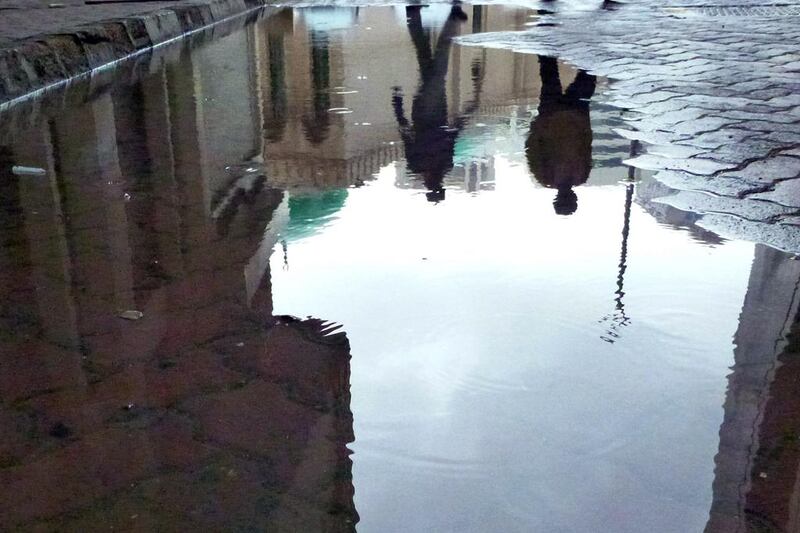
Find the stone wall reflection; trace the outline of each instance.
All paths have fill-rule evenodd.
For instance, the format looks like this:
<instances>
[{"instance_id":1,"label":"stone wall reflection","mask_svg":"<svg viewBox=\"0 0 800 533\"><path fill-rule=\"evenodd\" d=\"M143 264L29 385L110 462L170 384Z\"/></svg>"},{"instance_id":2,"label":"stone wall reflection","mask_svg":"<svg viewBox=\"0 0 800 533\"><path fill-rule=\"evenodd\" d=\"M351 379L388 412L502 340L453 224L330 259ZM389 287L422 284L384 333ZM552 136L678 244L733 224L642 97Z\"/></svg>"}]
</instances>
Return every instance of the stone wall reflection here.
<instances>
[{"instance_id":1,"label":"stone wall reflection","mask_svg":"<svg viewBox=\"0 0 800 533\"><path fill-rule=\"evenodd\" d=\"M359 518L354 507L349 443L354 440L349 387L349 344L346 336L320 320L273 317L268 253L275 241L275 223L285 206L285 193L266 186L263 176L236 165L260 150L262 117L248 87L208 75L255 42L253 27L149 74L138 86L118 88L15 137L14 142L0 147L0 278L0 529L46 529L352 531ZM45 176L18 176L10 172L12 165L24 163L45 168ZM142 311L141 320L126 320L119 316L125 309ZM219 121L236 120L238 129L232 136ZM225 90L245 98L219 99ZM256 74L257 64L242 67Z\"/></svg>"},{"instance_id":2,"label":"stone wall reflection","mask_svg":"<svg viewBox=\"0 0 800 533\"><path fill-rule=\"evenodd\" d=\"M720 429L720 445L715 461L715 477L713 485L713 501L706 533L749 532L800 532L800 396L797 391L800 380L800 291L800 263L789 255L757 244L748 287L735 339L734 364L728 379L728 389L724 406L724 419Z\"/></svg>"}]
</instances>

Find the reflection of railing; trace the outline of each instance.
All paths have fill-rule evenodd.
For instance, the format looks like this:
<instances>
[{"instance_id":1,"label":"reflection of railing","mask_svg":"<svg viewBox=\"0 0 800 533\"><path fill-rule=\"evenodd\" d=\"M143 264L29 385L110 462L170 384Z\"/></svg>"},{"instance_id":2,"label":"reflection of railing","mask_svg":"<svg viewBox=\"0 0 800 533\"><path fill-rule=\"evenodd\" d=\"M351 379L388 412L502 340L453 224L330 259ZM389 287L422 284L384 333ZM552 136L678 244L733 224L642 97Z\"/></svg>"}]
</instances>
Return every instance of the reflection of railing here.
<instances>
[{"instance_id":1,"label":"reflection of railing","mask_svg":"<svg viewBox=\"0 0 800 533\"><path fill-rule=\"evenodd\" d=\"M455 164L453 169L445 181L446 184L451 184L451 179L456 179L462 184L464 189L468 192L477 192L481 190L494 189L495 178L494 157L491 156L486 158L476 158Z\"/></svg>"}]
</instances>

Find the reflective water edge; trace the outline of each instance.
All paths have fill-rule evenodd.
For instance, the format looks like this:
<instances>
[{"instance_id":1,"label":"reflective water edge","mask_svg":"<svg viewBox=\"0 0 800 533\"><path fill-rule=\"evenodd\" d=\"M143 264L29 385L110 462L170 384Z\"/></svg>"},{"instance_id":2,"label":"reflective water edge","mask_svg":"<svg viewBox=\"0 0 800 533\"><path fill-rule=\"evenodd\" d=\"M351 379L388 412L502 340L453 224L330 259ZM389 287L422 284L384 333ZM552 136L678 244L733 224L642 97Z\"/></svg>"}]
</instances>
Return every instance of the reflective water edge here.
<instances>
[{"instance_id":1,"label":"reflective water edge","mask_svg":"<svg viewBox=\"0 0 800 533\"><path fill-rule=\"evenodd\" d=\"M797 331L800 264L793 256L758 244L725 239L697 225L703 215L679 211L659 201L671 192L648 174L621 164L642 148L614 134L621 112L603 103L608 82L549 58L458 45L453 38L473 32L522 29L536 23L538 12L516 7L437 5L277 9L208 42L178 47L101 87L89 87L65 105L51 105L0 130L0 528L21 530L468 531L800 531L800 420Z\"/></svg>"}]
</instances>

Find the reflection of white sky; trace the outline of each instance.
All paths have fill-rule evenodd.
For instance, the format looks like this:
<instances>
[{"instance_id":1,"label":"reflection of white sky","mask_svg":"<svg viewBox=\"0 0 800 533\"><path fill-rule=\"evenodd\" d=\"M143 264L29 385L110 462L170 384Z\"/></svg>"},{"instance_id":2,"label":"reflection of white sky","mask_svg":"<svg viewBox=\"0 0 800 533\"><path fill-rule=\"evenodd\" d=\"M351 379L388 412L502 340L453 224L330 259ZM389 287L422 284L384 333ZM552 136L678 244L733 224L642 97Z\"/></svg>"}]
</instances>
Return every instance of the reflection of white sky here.
<instances>
[{"instance_id":1,"label":"reflection of white sky","mask_svg":"<svg viewBox=\"0 0 800 533\"><path fill-rule=\"evenodd\" d=\"M637 206L633 206L625 303L632 321L614 346L601 341L600 318L613 310L625 189L619 186L578 187L579 209L572 217L556 217L551 206L554 191L533 186L525 168L498 159L496 192L471 195L453 191L441 205L427 203L421 191L395 189L391 166L371 185L352 190L345 206L320 234L289 244L289 270L282 270L282 253L272 255L272 277L276 313L317 316L342 323L352 345L352 409L355 417L354 478L361 531L700 531L707 520L728 366L732 363L732 339L747 283L754 246L736 241L713 249L688 240L687 234L661 226Z\"/></svg>"},{"instance_id":2,"label":"reflection of white sky","mask_svg":"<svg viewBox=\"0 0 800 533\"><path fill-rule=\"evenodd\" d=\"M330 31L348 29L357 24L356 8L336 7L323 6L325 7L309 8L295 11L300 19L304 22L305 27L313 31Z\"/></svg>"},{"instance_id":3,"label":"reflection of white sky","mask_svg":"<svg viewBox=\"0 0 800 533\"><path fill-rule=\"evenodd\" d=\"M448 3L440 3L438 4L432 3L423 7L420 11L420 16L423 27L439 30L444 25L452 9L452 5ZM394 6L394 11L398 24L405 25L406 21L406 6Z\"/></svg>"}]
</instances>

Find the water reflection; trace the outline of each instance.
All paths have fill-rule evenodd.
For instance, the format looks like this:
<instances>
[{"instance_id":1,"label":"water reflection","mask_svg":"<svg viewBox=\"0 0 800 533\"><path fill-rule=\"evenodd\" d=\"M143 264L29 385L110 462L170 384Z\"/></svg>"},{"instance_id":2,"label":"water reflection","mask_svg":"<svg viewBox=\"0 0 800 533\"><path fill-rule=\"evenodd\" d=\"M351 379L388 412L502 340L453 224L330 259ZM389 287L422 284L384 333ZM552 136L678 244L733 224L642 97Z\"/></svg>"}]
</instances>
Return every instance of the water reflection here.
<instances>
[{"instance_id":1,"label":"water reflection","mask_svg":"<svg viewBox=\"0 0 800 533\"><path fill-rule=\"evenodd\" d=\"M1 147L0 268L0 427L0 529L83 530L240 529L286 531L353 531L357 522L348 445L354 439L349 387L349 342L332 324L316 319L296 320L273 315L269 263L263 259L278 239L268 228L284 201L284 193L264 186L264 175L245 165L221 167L224 155L249 159L255 139L221 132L203 121L226 111L242 117L250 104L225 110L207 104L221 87L195 69L227 63L253 33L236 37L233 46L211 47L200 57L186 57L131 87L121 87L32 130L18 132L17 144ZM43 165L46 175L32 179L9 172L21 159ZM120 319L126 309L142 312L139 320ZM223 134L229 143L215 143L214 134ZM236 82L223 87L236 93Z\"/></svg>"},{"instance_id":2,"label":"water reflection","mask_svg":"<svg viewBox=\"0 0 800 533\"><path fill-rule=\"evenodd\" d=\"M768 531L791 532L800 530L800 398L796 392L800 368L800 347L798 341L800 263L775 250L759 245L756 249L747 290L735 338L734 363L729 376L718 452L715 458L715 474L710 517L705 529L706 533L719 533L732 531L755 532Z\"/></svg>"},{"instance_id":3,"label":"water reflection","mask_svg":"<svg viewBox=\"0 0 800 533\"><path fill-rule=\"evenodd\" d=\"M725 241L695 225L698 215L662 208L658 183L618 165L631 148L611 133L614 115L593 92L605 82L546 58L459 47L452 38L460 32L523 28L531 12L498 6L281 11L259 23L153 66L139 77L0 137L0 216L0 529L201 529L305 531L398 530L607 531L793 531L798 529L796 355L798 261L765 247ZM41 166L44 176L16 176L13 165ZM417 87L411 107L395 86ZM132 309L144 313L138 321L119 317ZM575 186L581 186L581 210L576 212Z\"/></svg>"},{"instance_id":4,"label":"water reflection","mask_svg":"<svg viewBox=\"0 0 800 533\"><path fill-rule=\"evenodd\" d=\"M551 57L539 56L540 78L542 83L537 116L532 122L526 145L528 165L536 180L546 187L558 189L553 205L555 212L560 215L572 215L577 209L577 196L572 188L587 182L592 164L592 135L588 100L595 92L596 78L581 70L564 92L562 88L557 60Z\"/></svg>"},{"instance_id":5,"label":"water reflection","mask_svg":"<svg viewBox=\"0 0 800 533\"><path fill-rule=\"evenodd\" d=\"M395 88L392 100L392 105L405 149L405 157L410 171L422 177L425 187L430 191L425 195L429 201L437 202L445 199L443 184L444 176L453 168L456 140L464 126L468 116L480 104L481 68L479 61L473 64L472 77L475 88L474 99L452 123L449 118L445 84L451 52L452 38L457 35L459 25L463 24L468 18L459 5L454 5L445 21L432 52L429 32L423 28L421 17L422 6L406 6L408 30L415 49L420 79L420 84L412 103L411 124L406 118L403 106L403 95L399 87Z\"/></svg>"}]
</instances>

